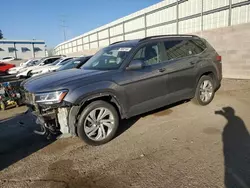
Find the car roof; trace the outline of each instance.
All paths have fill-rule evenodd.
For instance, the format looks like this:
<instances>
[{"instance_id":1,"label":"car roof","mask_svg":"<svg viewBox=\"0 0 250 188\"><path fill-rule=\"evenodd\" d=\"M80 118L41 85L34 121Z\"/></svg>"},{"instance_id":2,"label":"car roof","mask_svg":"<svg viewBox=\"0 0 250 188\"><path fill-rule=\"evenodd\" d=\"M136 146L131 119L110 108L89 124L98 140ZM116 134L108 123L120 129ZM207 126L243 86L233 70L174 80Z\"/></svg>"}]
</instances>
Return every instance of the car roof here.
<instances>
[{"instance_id":1,"label":"car roof","mask_svg":"<svg viewBox=\"0 0 250 188\"><path fill-rule=\"evenodd\" d=\"M61 58L65 56L48 56L50 57L45 57L41 59L41 60L53 58Z\"/></svg>"},{"instance_id":2,"label":"car roof","mask_svg":"<svg viewBox=\"0 0 250 188\"><path fill-rule=\"evenodd\" d=\"M77 61L78 60L85 60L87 58L91 58L92 56L93 55L89 56L84 56L73 59Z\"/></svg>"},{"instance_id":3,"label":"car roof","mask_svg":"<svg viewBox=\"0 0 250 188\"><path fill-rule=\"evenodd\" d=\"M165 39L176 38L180 39L195 38L197 39L198 37L199 39L201 38L195 35L178 34L174 34L172 35L158 35L146 37L141 39L131 40L124 41L120 41L110 44L110 46L114 47L118 46L117 47L136 46L139 42L140 43L152 40L161 39Z\"/></svg>"},{"instance_id":4,"label":"car roof","mask_svg":"<svg viewBox=\"0 0 250 188\"><path fill-rule=\"evenodd\" d=\"M132 46L136 46L140 40L138 39L134 40L132 40L122 41L116 42L111 44L110 46L115 47L125 47Z\"/></svg>"}]
</instances>

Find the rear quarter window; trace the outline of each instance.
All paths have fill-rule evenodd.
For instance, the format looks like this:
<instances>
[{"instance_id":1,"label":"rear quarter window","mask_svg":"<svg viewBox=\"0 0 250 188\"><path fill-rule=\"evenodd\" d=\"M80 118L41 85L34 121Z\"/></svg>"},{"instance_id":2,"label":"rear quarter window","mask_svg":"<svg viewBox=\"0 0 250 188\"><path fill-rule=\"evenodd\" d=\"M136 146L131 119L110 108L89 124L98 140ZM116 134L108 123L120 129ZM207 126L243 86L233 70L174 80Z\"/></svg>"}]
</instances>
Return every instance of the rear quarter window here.
<instances>
[{"instance_id":1,"label":"rear quarter window","mask_svg":"<svg viewBox=\"0 0 250 188\"><path fill-rule=\"evenodd\" d=\"M207 48L206 45L202 40L198 39L194 39L190 41L193 43L194 47L194 51L198 53L197 54L201 53L202 52Z\"/></svg>"}]
</instances>

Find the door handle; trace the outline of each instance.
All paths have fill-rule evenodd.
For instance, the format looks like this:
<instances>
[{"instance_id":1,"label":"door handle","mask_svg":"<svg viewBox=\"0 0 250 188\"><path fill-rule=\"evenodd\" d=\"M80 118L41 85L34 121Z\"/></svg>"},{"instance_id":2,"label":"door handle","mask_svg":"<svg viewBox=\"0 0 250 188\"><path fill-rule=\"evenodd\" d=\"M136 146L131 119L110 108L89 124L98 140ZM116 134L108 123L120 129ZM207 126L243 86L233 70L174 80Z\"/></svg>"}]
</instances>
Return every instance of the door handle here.
<instances>
[{"instance_id":1,"label":"door handle","mask_svg":"<svg viewBox=\"0 0 250 188\"><path fill-rule=\"evenodd\" d=\"M163 68L158 69L159 72L163 72L167 69Z\"/></svg>"}]
</instances>

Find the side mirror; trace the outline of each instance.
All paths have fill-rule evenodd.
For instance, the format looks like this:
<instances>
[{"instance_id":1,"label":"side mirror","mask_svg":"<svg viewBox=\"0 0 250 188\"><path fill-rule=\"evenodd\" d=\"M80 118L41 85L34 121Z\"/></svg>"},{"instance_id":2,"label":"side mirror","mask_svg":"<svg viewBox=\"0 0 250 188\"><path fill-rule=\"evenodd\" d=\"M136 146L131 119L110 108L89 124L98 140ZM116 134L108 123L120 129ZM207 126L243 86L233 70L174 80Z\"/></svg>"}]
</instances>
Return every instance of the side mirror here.
<instances>
[{"instance_id":1,"label":"side mirror","mask_svg":"<svg viewBox=\"0 0 250 188\"><path fill-rule=\"evenodd\" d=\"M139 60L133 60L126 69L127 70L138 70L143 68L143 61Z\"/></svg>"}]
</instances>

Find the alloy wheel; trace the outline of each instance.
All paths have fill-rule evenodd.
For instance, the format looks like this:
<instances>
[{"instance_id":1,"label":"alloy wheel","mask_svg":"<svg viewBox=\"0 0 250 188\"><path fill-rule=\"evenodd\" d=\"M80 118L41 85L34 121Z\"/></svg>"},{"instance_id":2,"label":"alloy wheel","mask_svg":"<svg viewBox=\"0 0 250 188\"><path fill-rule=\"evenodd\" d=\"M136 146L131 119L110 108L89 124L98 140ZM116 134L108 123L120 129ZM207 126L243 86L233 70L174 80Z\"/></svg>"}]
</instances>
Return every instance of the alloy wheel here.
<instances>
[{"instance_id":1,"label":"alloy wheel","mask_svg":"<svg viewBox=\"0 0 250 188\"><path fill-rule=\"evenodd\" d=\"M92 110L89 114L88 114L84 122L84 130L88 138L92 139L90 140L99 141L104 140L112 131L114 127L114 116L110 110L106 108L102 107Z\"/></svg>"},{"instance_id":2,"label":"alloy wheel","mask_svg":"<svg viewBox=\"0 0 250 188\"><path fill-rule=\"evenodd\" d=\"M210 100L213 94L213 86L210 80L205 80L201 83L200 88L200 98L202 102L206 102Z\"/></svg>"}]
</instances>

